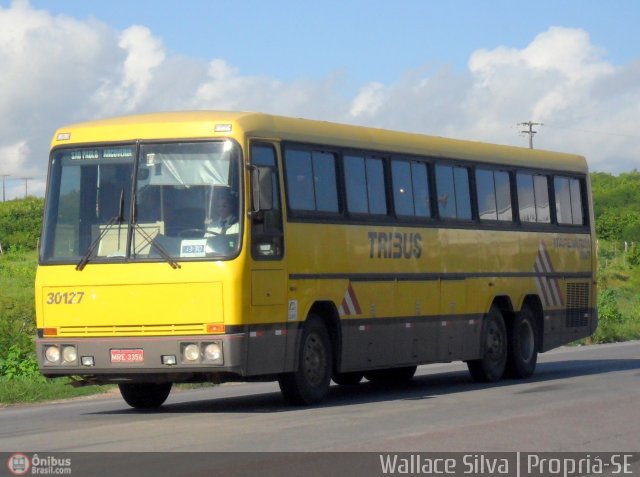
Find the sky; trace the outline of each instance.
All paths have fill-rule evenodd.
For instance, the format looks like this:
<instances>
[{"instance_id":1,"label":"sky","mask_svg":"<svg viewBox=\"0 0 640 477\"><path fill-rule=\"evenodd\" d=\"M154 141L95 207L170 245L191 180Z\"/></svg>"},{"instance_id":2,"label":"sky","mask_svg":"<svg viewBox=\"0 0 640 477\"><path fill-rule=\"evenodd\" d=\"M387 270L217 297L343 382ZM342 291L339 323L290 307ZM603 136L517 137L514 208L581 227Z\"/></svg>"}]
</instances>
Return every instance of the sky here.
<instances>
[{"instance_id":1,"label":"sky","mask_svg":"<svg viewBox=\"0 0 640 477\"><path fill-rule=\"evenodd\" d=\"M531 2L492 0L313 0L175 1L163 0L0 0L0 175L5 175L6 199L25 196L25 176L29 195L44 195L49 144L54 131L65 124L105 117L155 111L206 109L255 111L526 147L529 140L518 123L537 121L533 147L585 155L592 170L617 173L640 169L640 33L640 1L542 0Z\"/></svg>"}]
</instances>

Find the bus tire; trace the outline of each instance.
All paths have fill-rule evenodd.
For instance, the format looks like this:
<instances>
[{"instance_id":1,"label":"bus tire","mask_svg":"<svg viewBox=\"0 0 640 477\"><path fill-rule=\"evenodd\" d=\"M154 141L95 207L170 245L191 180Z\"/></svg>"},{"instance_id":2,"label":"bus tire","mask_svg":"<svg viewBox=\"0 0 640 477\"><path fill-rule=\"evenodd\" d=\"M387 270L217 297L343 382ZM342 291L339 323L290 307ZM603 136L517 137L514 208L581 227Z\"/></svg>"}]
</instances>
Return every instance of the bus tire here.
<instances>
[{"instance_id":1,"label":"bus tire","mask_svg":"<svg viewBox=\"0 0 640 477\"><path fill-rule=\"evenodd\" d=\"M339 385L356 385L360 383L364 376L364 372L346 372L344 373L335 373L332 378L335 383Z\"/></svg>"},{"instance_id":2,"label":"bus tire","mask_svg":"<svg viewBox=\"0 0 640 477\"><path fill-rule=\"evenodd\" d=\"M417 369L417 366L409 366L407 367L400 367L375 370L369 371L365 373L365 378L371 382L376 384L397 385L405 384L412 379Z\"/></svg>"},{"instance_id":3,"label":"bus tire","mask_svg":"<svg viewBox=\"0 0 640 477\"><path fill-rule=\"evenodd\" d=\"M508 330L508 343L507 376L515 378L528 378L534 373L537 362L539 338L538 337L535 314L529 306L524 306L519 314L518 312L514 319L513 324Z\"/></svg>"},{"instance_id":4,"label":"bus tire","mask_svg":"<svg viewBox=\"0 0 640 477\"><path fill-rule=\"evenodd\" d=\"M285 400L294 405L308 405L320 402L328 393L333 369L331 344L328 331L322 320L317 315L310 315L304 325L298 351L298 363L295 372L282 374L278 379L280 388Z\"/></svg>"},{"instance_id":5,"label":"bus tire","mask_svg":"<svg viewBox=\"0 0 640 477\"><path fill-rule=\"evenodd\" d=\"M481 344L481 359L467 361L468 369L473 379L478 382L497 382L502 378L505 372L507 359L507 332L502 313L498 307L492 306L488 313L485 317L482 329Z\"/></svg>"},{"instance_id":6,"label":"bus tire","mask_svg":"<svg viewBox=\"0 0 640 477\"><path fill-rule=\"evenodd\" d=\"M121 383L118 385L121 394L126 403L132 407L138 409L151 409L160 407L166 400L172 388L172 382L167 383Z\"/></svg>"}]
</instances>

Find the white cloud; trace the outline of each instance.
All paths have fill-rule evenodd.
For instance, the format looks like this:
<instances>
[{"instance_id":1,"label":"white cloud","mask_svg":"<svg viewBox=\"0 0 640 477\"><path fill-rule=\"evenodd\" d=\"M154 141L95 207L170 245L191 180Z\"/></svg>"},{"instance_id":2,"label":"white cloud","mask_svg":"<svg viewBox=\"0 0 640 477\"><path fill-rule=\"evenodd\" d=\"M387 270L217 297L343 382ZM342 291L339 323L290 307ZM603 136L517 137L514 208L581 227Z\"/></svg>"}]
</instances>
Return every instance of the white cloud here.
<instances>
[{"instance_id":1,"label":"white cloud","mask_svg":"<svg viewBox=\"0 0 640 477\"><path fill-rule=\"evenodd\" d=\"M229 64L223 59L215 59L210 62L207 75L203 80L196 93L193 103L203 108L227 110L243 109L243 105L252 104L263 105L281 91L282 84L273 78L241 76L238 69Z\"/></svg>"},{"instance_id":2,"label":"white cloud","mask_svg":"<svg viewBox=\"0 0 640 477\"><path fill-rule=\"evenodd\" d=\"M41 177L41 171L34 166L28 167L24 167L30 154L30 150L26 140L21 140L13 144L0 146L1 170L3 175L9 175L3 179L3 192L5 197L10 198L24 195L25 187L25 180L27 183L27 192L31 195L43 195L44 191L44 182Z\"/></svg>"},{"instance_id":3,"label":"white cloud","mask_svg":"<svg viewBox=\"0 0 640 477\"><path fill-rule=\"evenodd\" d=\"M350 115L356 118L362 115L374 115L384 103L386 98L385 89L383 84L376 82L374 82L363 87L353 101L350 110Z\"/></svg>"},{"instance_id":4,"label":"white cloud","mask_svg":"<svg viewBox=\"0 0 640 477\"><path fill-rule=\"evenodd\" d=\"M55 128L63 123L87 117L88 100L99 85L99 79L109 74L108 66L114 56L108 45L114 33L107 27L93 20L82 22L66 16L53 16L45 11L35 10L25 1L17 1L8 8L0 8L0 63L2 67L0 80L0 174L11 174L6 183L8 194L22 195L25 191L18 177L35 177L29 184L29 192L42 194L46 168L47 151L51 136Z\"/></svg>"},{"instance_id":5,"label":"white cloud","mask_svg":"<svg viewBox=\"0 0 640 477\"><path fill-rule=\"evenodd\" d=\"M153 36L148 28L141 26L131 26L121 34L117 46L126 53L124 60L117 68L119 75L106 78L104 82L92 98L104 115L111 115L131 112L136 110L144 98L153 77L154 70L164 62L165 54L161 40Z\"/></svg>"},{"instance_id":6,"label":"white cloud","mask_svg":"<svg viewBox=\"0 0 640 477\"><path fill-rule=\"evenodd\" d=\"M633 129L632 117L637 117L640 112L640 65L617 68L607 61L603 51L592 44L587 33L583 30L553 27L537 36L526 48L519 50L502 47L491 51L481 50L472 54L468 66L476 85L471 104L482 104L483 114L478 109L472 114L480 121L485 120L494 126L489 130L477 129L487 137L502 142L500 128L506 126L497 119L508 118L513 122L531 119L546 123L534 141L539 147L583 154L588 157L593 169L620 171L640 167L639 135Z\"/></svg>"},{"instance_id":7,"label":"white cloud","mask_svg":"<svg viewBox=\"0 0 640 477\"><path fill-rule=\"evenodd\" d=\"M432 65L398 73L400 79L387 85L375 81L365 84L352 96L344 94L344 70L321 78L300 78L290 81L264 75L246 75L233 64L233 58L214 58L207 61L167 53L159 33L137 24L119 32L95 19L81 20L36 9L24 0L0 9L0 91L0 172L20 176L39 176L32 189L41 192L49 143L53 131L62 124L104 116L156 110L191 109L253 110L523 146L527 145L526 138L519 137L516 123L529 120L546 123L534 139L536 147L586 154L593 169L621 171L640 167L640 139L635 127L640 111L640 60L615 67L582 29L554 27L540 33L525 48L517 49L506 45L494 49L471 52L467 71L458 72L446 67ZM11 184L19 195L19 181Z\"/></svg>"},{"instance_id":8,"label":"white cloud","mask_svg":"<svg viewBox=\"0 0 640 477\"><path fill-rule=\"evenodd\" d=\"M335 76L315 80L301 79L288 83L265 76L242 76L239 70L223 59L214 59L209 64L207 74L198 87L192 101L192 107L198 109L237 110L247 110L324 119L337 119L348 105L340 102L334 88L337 80Z\"/></svg>"},{"instance_id":9,"label":"white cloud","mask_svg":"<svg viewBox=\"0 0 640 477\"><path fill-rule=\"evenodd\" d=\"M530 116L542 121L550 120L568 109L574 109L587 99L594 80L610 75L615 69L602 58L602 52L591 44L587 33L581 30L553 27L547 31L538 35L523 51L501 47L492 51L480 50L472 54L469 63L469 68L474 78L478 90L485 89L490 92L493 100L509 95L514 99L518 95L528 99Z\"/></svg>"},{"instance_id":10,"label":"white cloud","mask_svg":"<svg viewBox=\"0 0 640 477\"><path fill-rule=\"evenodd\" d=\"M2 159L2 167L6 174L16 175L23 172L32 172L34 170L28 171L24 169L23 165L29 154L29 148L26 140L21 140L13 144L0 146L0 156Z\"/></svg>"}]
</instances>

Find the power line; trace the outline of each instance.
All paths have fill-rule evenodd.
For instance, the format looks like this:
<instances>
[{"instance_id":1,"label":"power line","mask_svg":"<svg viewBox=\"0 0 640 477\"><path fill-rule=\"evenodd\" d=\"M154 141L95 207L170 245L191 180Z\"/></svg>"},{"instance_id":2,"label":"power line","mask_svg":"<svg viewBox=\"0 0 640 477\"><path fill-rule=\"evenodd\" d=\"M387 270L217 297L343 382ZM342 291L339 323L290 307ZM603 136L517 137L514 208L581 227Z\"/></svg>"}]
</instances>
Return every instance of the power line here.
<instances>
[{"instance_id":1,"label":"power line","mask_svg":"<svg viewBox=\"0 0 640 477\"><path fill-rule=\"evenodd\" d=\"M518 123L518 126L525 126L529 128L521 131L521 133L530 135L529 136L529 148L533 150L533 135L537 133L537 131L534 131L533 128L535 126L543 126L543 123L540 123L529 121L528 122Z\"/></svg>"}]
</instances>

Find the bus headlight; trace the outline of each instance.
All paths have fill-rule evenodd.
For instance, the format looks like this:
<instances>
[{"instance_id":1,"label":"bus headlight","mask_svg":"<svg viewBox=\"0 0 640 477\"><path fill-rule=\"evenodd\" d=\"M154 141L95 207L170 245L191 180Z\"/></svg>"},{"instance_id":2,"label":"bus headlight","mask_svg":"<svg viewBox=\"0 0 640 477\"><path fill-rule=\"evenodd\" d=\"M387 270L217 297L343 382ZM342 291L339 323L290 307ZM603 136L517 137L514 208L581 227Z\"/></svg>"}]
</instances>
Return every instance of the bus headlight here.
<instances>
[{"instance_id":1,"label":"bus headlight","mask_svg":"<svg viewBox=\"0 0 640 477\"><path fill-rule=\"evenodd\" d=\"M78 357L77 355L77 351L75 346L65 346L62 350L62 356L65 363L74 363L76 362Z\"/></svg>"},{"instance_id":2,"label":"bus headlight","mask_svg":"<svg viewBox=\"0 0 640 477\"><path fill-rule=\"evenodd\" d=\"M207 344L204 348L204 356L205 360L218 364L222 364L223 360L222 345L218 341L213 343Z\"/></svg>"},{"instance_id":3,"label":"bus headlight","mask_svg":"<svg viewBox=\"0 0 640 477\"><path fill-rule=\"evenodd\" d=\"M200 350L197 344L189 344L184 347L183 352L183 356L185 360L191 362L195 362L199 360L200 354Z\"/></svg>"},{"instance_id":4,"label":"bus headlight","mask_svg":"<svg viewBox=\"0 0 640 477\"><path fill-rule=\"evenodd\" d=\"M59 363L60 359L60 351L58 347L53 345L51 346L46 347L45 352L45 356L46 360L50 363L55 364Z\"/></svg>"}]
</instances>

